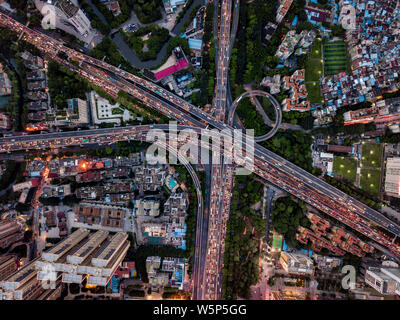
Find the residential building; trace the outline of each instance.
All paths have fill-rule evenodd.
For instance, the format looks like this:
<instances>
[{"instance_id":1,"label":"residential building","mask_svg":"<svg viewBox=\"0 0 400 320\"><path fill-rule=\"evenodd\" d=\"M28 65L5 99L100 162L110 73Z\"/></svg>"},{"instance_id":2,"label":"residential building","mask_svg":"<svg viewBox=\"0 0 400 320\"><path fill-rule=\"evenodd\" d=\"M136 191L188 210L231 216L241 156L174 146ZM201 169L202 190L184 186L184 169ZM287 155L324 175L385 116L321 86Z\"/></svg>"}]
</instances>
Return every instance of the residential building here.
<instances>
[{"instance_id":1,"label":"residential building","mask_svg":"<svg viewBox=\"0 0 400 320\"><path fill-rule=\"evenodd\" d=\"M136 277L136 269L135 262L133 261L124 261L117 269L114 274L118 279L128 278L132 278Z\"/></svg>"},{"instance_id":2,"label":"residential building","mask_svg":"<svg viewBox=\"0 0 400 320\"><path fill-rule=\"evenodd\" d=\"M76 221L73 222L73 226L78 227L83 227L91 229L105 230L112 231L124 231L124 227L126 218L128 218L129 211L125 208L119 208L121 207L103 205L95 204L82 203L74 206L74 214Z\"/></svg>"},{"instance_id":3,"label":"residential building","mask_svg":"<svg viewBox=\"0 0 400 320\"><path fill-rule=\"evenodd\" d=\"M11 82L6 72L2 72L2 69L0 72L0 96L4 96L11 95L12 91Z\"/></svg>"},{"instance_id":4,"label":"residential building","mask_svg":"<svg viewBox=\"0 0 400 320\"><path fill-rule=\"evenodd\" d=\"M277 28L277 25L271 22L267 22L265 26L263 27L262 32L262 36L261 40L263 45L267 46L272 38L272 37L275 32Z\"/></svg>"},{"instance_id":5,"label":"residential building","mask_svg":"<svg viewBox=\"0 0 400 320\"><path fill-rule=\"evenodd\" d=\"M25 65L30 69L34 70L41 69L44 67L44 61L41 57L35 56L28 51L23 51L25 52L21 53L21 57L24 61Z\"/></svg>"},{"instance_id":6,"label":"residential building","mask_svg":"<svg viewBox=\"0 0 400 320\"><path fill-rule=\"evenodd\" d=\"M6 248L12 244L18 241L23 239L24 235L24 227L22 223L17 220L9 219L4 220L0 221L0 248Z\"/></svg>"},{"instance_id":7,"label":"residential building","mask_svg":"<svg viewBox=\"0 0 400 320\"><path fill-rule=\"evenodd\" d=\"M314 268L313 261L309 258L303 254L297 253L295 253L281 252L280 259L280 264L282 265L283 269L289 273L297 273L301 274L312 275L314 272Z\"/></svg>"},{"instance_id":8,"label":"residential building","mask_svg":"<svg viewBox=\"0 0 400 320\"><path fill-rule=\"evenodd\" d=\"M365 278L365 283L372 287L380 293L384 295L400 295L400 268L388 268L384 267L382 268L371 268L366 271Z\"/></svg>"},{"instance_id":9,"label":"residential building","mask_svg":"<svg viewBox=\"0 0 400 320\"><path fill-rule=\"evenodd\" d=\"M385 193L389 196L400 198L400 158L398 157L390 157L392 158L387 158L386 163L385 186Z\"/></svg>"},{"instance_id":10,"label":"residential building","mask_svg":"<svg viewBox=\"0 0 400 320\"><path fill-rule=\"evenodd\" d=\"M89 99L90 111L92 119L92 122L96 125L104 123L113 123L118 126L122 125L121 124L121 119L124 121L128 121L134 119L129 111L120 107L119 103L112 104L106 99L98 95L95 91L91 91L89 95Z\"/></svg>"},{"instance_id":11,"label":"residential building","mask_svg":"<svg viewBox=\"0 0 400 320\"><path fill-rule=\"evenodd\" d=\"M296 33L296 30L291 30L286 34L284 39L277 50L275 57L279 58L281 62L285 61L294 53L297 55L301 55L306 54L313 43L316 37L316 33L312 30L308 31L304 30L299 34Z\"/></svg>"},{"instance_id":12,"label":"residential building","mask_svg":"<svg viewBox=\"0 0 400 320\"><path fill-rule=\"evenodd\" d=\"M328 272L333 271L331 270L338 267L341 265L342 261L341 259L336 257L332 257L315 254L314 253L312 257L315 262L317 267L321 270Z\"/></svg>"},{"instance_id":13,"label":"residential building","mask_svg":"<svg viewBox=\"0 0 400 320\"><path fill-rule=\"evenodd\" d=\"M53 273L62 273L62 282L67 283L75 283L80 284L87 277L87 284L97 286L106 286L117 269L121 264L125 256L130 245L127 234L122 232L118 232L113 235L109 235L108 231L100 230L94 233L90 233L88 229L79 229L65 239L42 254L41 258L36 264L35 268L39 271L37 275L37 280L43 280L48 274L48 270L52 270Z\"/></svg>"},{"instance_id":14,"label":"residential building","mask_svg":"<svg viewBox=\"0 0 400 320\"><path fill-rule=\"evenodd\" d=\"M37 102L33 101L35 102L29 102L27 105L28 110L31 111L43 111L47 109L47 103L45 102Z\"/></svg>"},{"instance_id":15,"label":"residential building","mask_svg":"<svg viewBox=\"0 0 400 320\"><path fill-rule=\"evenodd\" d=\"M308 17L308 21L312 22L313 24L326 22L328 23L332 23L333 21L332 16L333 18L334 14L332 14L332 10L326 9L310 1L309 0L304 9Z\"/></svg>"},{"instance_id":16,"label":"residential building","mask_svg":"<svg viewBox=\"0 0 400 320\"><path fill-rule=\"evenodd\" d=\"M96 31L92 29L91 24L89 18L85 14L79 7L78 1L74 0L51 0L45 1L39 0L35 0L35 6L42 14L44 16L48 14L46 9L51 8L55 15L55 21L51 21L55 23L55 27L61 29L66 32L71 34L88 44L91 43L96 35Z\"/></svg>"},{"instance_id":17,"label":"residential building","mask_svg":"<svg viewBox=\"0 0 400 320\"><path fill-rule=\"evenodd\" d=\"M327 151L329 152L344 153L348 153L353 154L354 152L354 147L352 146L334 145L327 145Z\"/></svg>"},{"instance_id":18,"label":"residential building","mask_svg":"<svg viewBox=\"0 0 400 320\"><path fill-rule=\"evenodd\" d=\"M270 93L274 95L275 94L279 94L281 90L281 76L282 75L278 74L271 77L264 77L261 83L260 84L265 87L268 88Z\"/></svg>"},{"instance_id":19,"label":"residential building","mask_svg":"<svg viewBox=\"0 0 400 320\"><path fill-rule=\"evenodd\" d=\"M349 232L332 224L331 222L312 213L308 213L307 216L311 223L311 230L300 226L298 228L298 232L296 235L296 239L300 242L306 245L310 240L311 244L311 248L316 252L320 252L324 248L328 249L331 253L342 257L347 252L348 252L359 257L363 257L367 254L373 252L374 248L373 246L363 241Z\"/></svg>"},{"instance_id":20,"label":"residential building","mask_svg":"<svg viewBox=\"0 0 400 320\"><path fill-rule=\"evenodd\" d=\"M145 166L138 167L134 168L135 178L135 183L140 190L147 191L156 191L160 189L164 184L166 180L167 173L165 167L159 164L155 165L146 164Z\"/></svg>"},{"instance_id":21,"label":"residential building","mask_svg":"<svg viewBox=\"0 0 400 320\"><path fill-rule=\"evenodd\" d=\"M135 215L138 216L152 216L154 217L159 216L160 212L160 205L159 201L154 200L138 199L137 199L134 206L135 210Z\"/></svg>"},{"instance_id":22,"label":"residential building","mask_svg":"<svg viewBox=\"0 0 400 320\"><path fill-rule=\"evenodd\" d=\"M8 130L12 128L12 122L10 116L4 113L0 113L0 129L4 130Z\"/></svg>"},{"instance_id":23,"label":"residential building","mask_svg":"<svg viewBox=\"0 0 400 320\"><path fill-rule=\"evenodd\" d=\"M107 8L109 10L113 13L114 17L117 17L120 13L121 15L121 9L118 1L116 0L109 1L107 0L101 0L101 1Z\"/></svg>"},{"instance_id":24,"label":"residential building","mask_svg":"<svg viewBox=\"0 0 400 320\"><path fill-rule=\"evenodd\" d=\"M201 39L203 34L204 28L205 10L206 6L202 6L197 12L195 17L186 29L185 34L186 38L189 38L189 45L190 43L190 39Z\"/></svg>"},{"instance_id":25,"label":"residential building","mask_svg":"<svg viewBox=\"0 0 400 320\"><path fill-rule=\"evenodd\" d=\"M15 272L18 268L18 260L16 256L14 255L6 255L4 256L0 256L0 281L5 279Z\"/></svg>"},{"instance_id":26,"label":"residential building","mask_svg":"<svg viewBox=\"0 0 400 320\"><path fill-rule=\"evenodd\" d=\"M366 101L375 101L381 99L384 92L396 92L400 87L398 79L400 68L399 62L400 49L392 39L396 39L398 34L398 28L400 21L399 10L397 1L383 0L370 1L372 2L358 1L343 1L340 20L346 29L346 41L350 57L351 71L325 77L322 81L321 89L326 105L333 108L333 113L342 106L357 104Z\"/></svg>"},{"instance_id":27,"label":"residential building","mask_svg":"<svg viewBox=\"0 0 400 320\"><path fill-rule=\"evenodd\" d=\"M166 13L168 14L172 14L176 11L178 6L182 6L186 4L186 0L163 0L164 8Z\"/></svg>"},{"instance_id":28,"label":"residential building","mask_svg":"<svg viewBox=\"0 0 400 320\"><path fill-rule=\"evenodd\" d=\"M308 94L306 89L305 80L305 70L301 69L294 72L292 76L287 76L283 78L282 83L284 90L289 90L290 95L289 98L284 99L282 103L283 111L289 111L293 110L302 112L310 110L310 103L307 99Z\"/></svg>"},{"instance_id":29,"label":"residential building","mask_svg":"<svg viewBox=\"0 0 400 320\"><path fill-rule=\"evenodd\" d=\"M13 185L13 192L17 192L21 191L25 189L30 189L30 188L38 186L40 182L38 179L34 179L19 183Z\"/></svg>"},{"instance_id":30,"label":"residential building","mask_svg":"<svg viewBox=\"0 0 400 320\"><path fill-rule=\"evenodd\" d=\"M42 196L43 198L54 197L64 197L72 194L71 191L71 185L69 184L65 184L67 185L51 185L43 187L43 192Z\"/></svg>"},{"instance_id":31,"label":"residential building","mask_svg":"<svg viewBox=\"0 0 400 320\"><path fill-rule=\"evenodd\" d=\"M293 2L293 0L279 0L280 4L277 11L276 19L276 23L279 24L284 18L288 12Z\"/></svg>"},{"instance_id":32,"label":"residential building","mask_svg":"<svg viewBox=\"0 0 400 320\"><path fill-rule=\"evenodd\" d=\"M186 268L187 263L187 259L181 258L173 258L167 257L163 258L156 256L149 256L146 260L146 269L148 276L150 284L155 287L160 286L169 286L177 288L182 290L183 286L183 282L187 271Z\"/></svg>"},{"instance_id":33,"label":"residential building","mask_svg":"<svg viewBox=\"0 0 400 320\"><path fill-rule=\"evenodd\" d=\"M36 300L42 295L45 290L43 289L42 282L37 279L36 263L38 259L35 259L27 264L17 271L5 279L0 282L0 300Z\"/></svg>"}]
</instances>

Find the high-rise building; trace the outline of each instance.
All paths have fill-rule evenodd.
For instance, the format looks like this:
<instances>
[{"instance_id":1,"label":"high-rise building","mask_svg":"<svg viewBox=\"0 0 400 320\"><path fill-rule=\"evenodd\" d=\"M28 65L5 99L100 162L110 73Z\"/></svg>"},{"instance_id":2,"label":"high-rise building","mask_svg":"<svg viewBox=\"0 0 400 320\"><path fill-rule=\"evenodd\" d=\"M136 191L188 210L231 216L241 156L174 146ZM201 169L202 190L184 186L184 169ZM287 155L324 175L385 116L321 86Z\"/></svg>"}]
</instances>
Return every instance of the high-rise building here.
<instances>
[{"instance_id":1,"label":"high-rise building","mask_svg":"<svg viewBox=\"0 0 400 320\"><path fill-rule=\"evenodd\" d=\"M313 261L309 258L303 254L283 252L281 252L280 260L281 266L282 264L283 269L289 273L297 273L311 275L314 273L314 268Z\"/></svg>"},{"instance_id":2,"label":"high-rise building","mask_svg":"<svg viewBox=\"0 0 400 320\"><path fill-rule=\"evenodd\" d=\"M38 298L44 291L40 281L38 281L37 277L37 272L35 269L35 264L37 260L33 260L22 268L5 279L1 281L0 300L32 300Z\"/></svg>"},{"instance_id":3,"label":"high-rise building","mask_svg":"<svg viewBox=\"0 0 400 320\"><path fill-rule=\"evenodd\" d=\"M6 220L0 221L0 248L5 248L14 243L22 239L23 239L24 234L24 230L23 226L19 221L10 219Z\"/></svg>"},{"instance_id":4,"label":"high-rise building","mask_svg":"<svg viewBox=\"0 0 400 320\"><path fill-rule=\"evenodd\" d=\"M16 271L18 266L17 265L17 257L13 255L8 255L0 257L0 280L2 280L6 278Z\"/></svg>"},{"instance_id":5,"label":"high-rise building","mask_svg":"<svg viewBox=\"0 0 400 320\"><path fill-rule=\"evenodd\" d=\"M88 18L79 7L78 1L74 0L49 0L45 1L39 0L35 0L35 4L37 9L44 15L49 14L53 14L55 15L54 20L55 26L60 29L75 36L86 43L90 43L93 39L95 31L91 26L90 20ZM52 10L45 10L50 8ZM47 11L51 11L50 13Z\"/></svg>"},{"instance_id":6,"label":"high-rise building","mask_svg":"<svg viewBox=\"0 0 400 320\"><path fill-rule=\"evenodd\" d=\"M0 300L54 300L60 296L62 289L60 274L56 274L53 284L48 283L48 286L37 278L38 273L36 269L37 258L29 263L0 282Z\"/></svg>"},{"instance_id":7,"label":"high-rise building","mask_svg":"<svg viewBox=\"0 0 400 320\"><path fill-rule=\"evenodd\" d=\"M380 293L386 295L400 295L400 268L388 268L384 267L382 268L371 268L366 271L365 278L365 283L372 287Z\"/></svg>"},{"instance_id":8,"label":"high-rise building","mask_svg":"<svg viewBox=\"0 0 400 320\"><path fill-rule=\"evenodd\" d=\"M80 284L86 276L87 278L87 285L106 286L114 273L121 264L127 252L130 245L127 234L122 232L118 232L110 236L108 231L102 230L92 233L86 229L78 229L78 230L43 254L41 259L35 264L38 271L38 280L44 280L48 275L49 270L55 273L62 273L62 282L67 283L75 283Z\"/></svg>"},{"instance_id":9,"label":"high-rise building","mask_svg":"<svg viewBox=\"0 0 400 320\"><path fill-rule=\"evenodd\" d=\"M387 158L386 165L385 186L385 192L388 196L399 197L400 197L400 180L399 182L400 176L400 157L396 157L392 158Z\"/></svg>"}]
</instances>

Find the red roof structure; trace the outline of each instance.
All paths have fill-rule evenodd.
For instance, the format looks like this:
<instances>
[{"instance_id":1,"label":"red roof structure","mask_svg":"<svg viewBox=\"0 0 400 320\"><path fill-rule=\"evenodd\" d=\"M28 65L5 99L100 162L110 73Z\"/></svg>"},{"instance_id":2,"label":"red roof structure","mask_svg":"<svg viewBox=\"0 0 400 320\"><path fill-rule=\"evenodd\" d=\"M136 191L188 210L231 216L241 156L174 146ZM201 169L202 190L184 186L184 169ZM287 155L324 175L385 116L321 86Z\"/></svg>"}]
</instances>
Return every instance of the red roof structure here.
<instances>
[{"instance_id":1,"label":"red roof structure","mask_svg":"<svg viewBox=\"0 0 400 320\"><path fill-rule=\"evenodd\" d=\"M172 66L169 67L154 74L154 75L157 81L170 75L188 66L188 62L185 57L184 59L179 60L177 63Z\"/></svg>"}]
</instances>

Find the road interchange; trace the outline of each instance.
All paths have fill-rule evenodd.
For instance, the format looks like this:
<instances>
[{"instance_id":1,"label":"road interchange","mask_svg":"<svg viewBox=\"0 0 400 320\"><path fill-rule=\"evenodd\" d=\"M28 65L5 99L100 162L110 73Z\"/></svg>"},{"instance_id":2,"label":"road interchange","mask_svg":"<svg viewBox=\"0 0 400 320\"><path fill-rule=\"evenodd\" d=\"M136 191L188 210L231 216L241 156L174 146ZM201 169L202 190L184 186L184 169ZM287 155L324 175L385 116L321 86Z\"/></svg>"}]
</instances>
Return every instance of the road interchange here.
<instances>
[{"instance_id":1,"label":"road interchange","mask_svg":"<svg viewBox=\"0 0 400 320\"><path fill-rule=\"evenodd\" d=\"M0 12L0 24L13 30L19 32L23 31L25 40L35 45L50 57L84 77L90 81L99 83L107 89L110 94L116 96L120 90L124 91L153 108L175 119L193 129L211 127L220 130L233 130L232 126L224 123L166 90L149 81L133 75L99 60L86 56L67 47L55 40L23 26L8 16ZM377 211L372 209L277 155L258 144L252 146L244 143L241 150L248 148L247 152L254 152L254 173L294 195L368 237L391 250L396 256L400 257L400 248L375 230L374 226L380 226L396 235L400 235L400 227ZM95 131L89 130L72 132L61 132L48 134L7 137L0 139L0 152L6 152L42 148L46 148L46 141L53 142L48 146L83 144L87 143L86 139L92 143L98 141L98 136L104 136L110 141L100 142L106 144L125 139L124 130L134 130L138 140L149 129L144 126L115 128L109 131ZM64 52L71 60L79 62L79 67L61 59L58 55L60 51ZM104 79L104 71L111 72L119 77L112 80L110 75Z\"/></svg>"}]
</instances>

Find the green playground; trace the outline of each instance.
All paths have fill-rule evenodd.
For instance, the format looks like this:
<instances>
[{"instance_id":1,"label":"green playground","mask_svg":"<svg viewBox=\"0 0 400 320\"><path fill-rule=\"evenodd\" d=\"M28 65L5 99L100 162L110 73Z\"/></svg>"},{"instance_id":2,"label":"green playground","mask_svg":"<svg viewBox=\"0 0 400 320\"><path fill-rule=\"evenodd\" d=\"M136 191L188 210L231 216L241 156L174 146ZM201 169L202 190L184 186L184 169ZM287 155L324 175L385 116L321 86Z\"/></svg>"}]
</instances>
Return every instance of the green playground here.
<instances>
[{"instance_id":1,"label":"green playground","mask_svg":"<svg viewBox=\"0 0 400 320\"><path fill-rule=\"evenodd\" d=\"M283 236L279 234L274 232L273 234L272 249L273 252L280 252L282 247L283 237Z\"/></svg>"}]
</instances>

